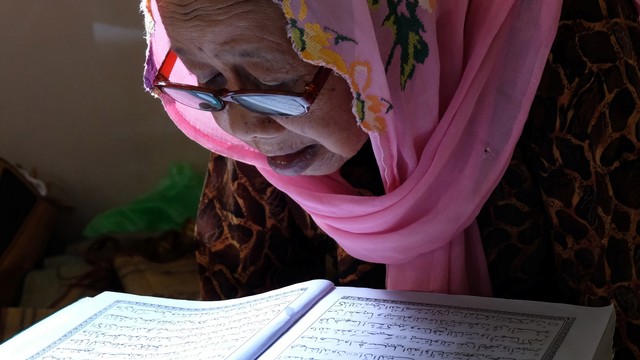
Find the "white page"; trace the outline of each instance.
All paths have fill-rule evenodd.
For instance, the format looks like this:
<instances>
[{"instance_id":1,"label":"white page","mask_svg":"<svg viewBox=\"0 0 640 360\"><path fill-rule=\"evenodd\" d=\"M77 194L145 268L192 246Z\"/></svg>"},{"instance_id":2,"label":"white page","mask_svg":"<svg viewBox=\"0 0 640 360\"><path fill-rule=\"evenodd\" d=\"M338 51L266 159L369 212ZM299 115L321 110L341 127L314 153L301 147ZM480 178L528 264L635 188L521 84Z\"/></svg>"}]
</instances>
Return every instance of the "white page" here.
<instances>
[{"instance_id":1,"label":"white page","mask_svg":"<svg viewBox=\"0 0 640 360\"><path fill-rule=\"evenodd\" d=\"M326 281L312 281L291 286L264 294L239 299L209 302L167 299L106 292L94 298L84 300L64 309L30 328L5 344L0 345L0 359L166 359L175 360L220 359L235 358L232 354L238 347L245 353L237 358L245 358L258 355L278 336L277 329L289 326L323 294L330 290L333 285Z\"/></svg>"},{"instance_id":2,"label":"white page","mask_svg":"<svg viewBox=\"0 0 640 360\"><path fill-rule=\"evenodd\" d=\"M338 287L326 297L260 358L263 359L332 359L342 358L357 359L487 359L588 359L593 355L612 314L612 307L600 308L588 308L565 305L463 296L452 296L415 292L397 292Z\"/></svg>"}]
</instances>

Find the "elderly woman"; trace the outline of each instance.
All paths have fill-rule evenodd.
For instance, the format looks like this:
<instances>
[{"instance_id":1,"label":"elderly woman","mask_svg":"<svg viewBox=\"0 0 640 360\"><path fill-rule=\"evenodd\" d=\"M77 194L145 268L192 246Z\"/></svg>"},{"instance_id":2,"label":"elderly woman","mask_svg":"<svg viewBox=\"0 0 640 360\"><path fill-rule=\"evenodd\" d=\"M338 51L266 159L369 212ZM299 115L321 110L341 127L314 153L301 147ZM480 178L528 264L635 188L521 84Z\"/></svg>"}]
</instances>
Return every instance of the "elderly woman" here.
<instances>
[{"instance_id":1,"label":"elderly woman","mask_svg":"<svg viewBox=\"0 0 640 360\"><path fill-rule=\"evenodd\" d=\"M640 75L637 62L640 49L640 29L633 0L446 1L240 0L160 0L145 3L150 44L144 85L159 98L180 130L213 152L197 225L203 298L210 299L243 296L313 277L325 277L343 285L524 298L592 305L615 304L618 314L617 357L640 357L640 257L640 159Z\"/></svg>"}]
</instances>

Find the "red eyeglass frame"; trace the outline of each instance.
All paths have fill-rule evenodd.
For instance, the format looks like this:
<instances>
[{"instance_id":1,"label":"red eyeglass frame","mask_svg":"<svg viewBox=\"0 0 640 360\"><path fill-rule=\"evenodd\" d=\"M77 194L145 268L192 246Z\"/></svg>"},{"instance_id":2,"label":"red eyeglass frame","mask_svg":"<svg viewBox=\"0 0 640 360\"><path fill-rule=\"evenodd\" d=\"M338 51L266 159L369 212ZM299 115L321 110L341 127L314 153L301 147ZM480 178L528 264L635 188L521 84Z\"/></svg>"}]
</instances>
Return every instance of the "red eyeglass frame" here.
<instances>
[{"instance_id":1,"label":"red eyeglass frame","mask_svg":"<svg viewBox=\"0 0 640 360\"><path fill-rule=\"evenodd\" d=\"M199 86L171 82L169 78L172 71L178 58L177 54L173 51L169 49L155 77L153 84L155 94L161 92L171 97L172 96L162 90L165 88L172 88L176 89L197 91L209 94L221 100L223 106L219 109L211 111L222 111L226 106L226 102L239 103L233 99L233 96L240 95L260 94L269 95L281 95L297 97L305 102L305 114L315 100L333 71L329 68L320 66L311 81L306 84L302 93L276 90L240 90L230 91L226 89L214 90Z\"/></svg>"}]
</instances>

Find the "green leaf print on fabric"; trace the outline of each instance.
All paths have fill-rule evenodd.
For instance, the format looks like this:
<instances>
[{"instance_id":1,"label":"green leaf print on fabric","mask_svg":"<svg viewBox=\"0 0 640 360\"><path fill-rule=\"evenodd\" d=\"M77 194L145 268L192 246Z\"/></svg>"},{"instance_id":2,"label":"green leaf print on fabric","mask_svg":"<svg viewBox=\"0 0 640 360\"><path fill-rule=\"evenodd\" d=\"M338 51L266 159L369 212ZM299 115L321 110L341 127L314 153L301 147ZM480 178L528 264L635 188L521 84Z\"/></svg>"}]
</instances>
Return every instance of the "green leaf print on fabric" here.
<instances>
[{"instance_id":1,"label":"green leaf print on fabric","mask_svg":"<svg viewBox=\"0 0 640 360\"><path fill-rule=\"evenodd\" d=\"M385 71L388 71L395 54L396 50L399 46L401 51L400 58L400 73L401 89L404 90L408 81L412 78L417 63L423 64L429 54L429 47L422 35L426 30L423 23L418 16L417 11L420 5L418 0L388 0L387 3L389 11L388 15L383 19L383 24L391 28L394 34L394 41L385 65ZM406 12L400 11L403 4ZM371 4L373 5L377 4L377 1Z\"/></svg>"}]
</instances>

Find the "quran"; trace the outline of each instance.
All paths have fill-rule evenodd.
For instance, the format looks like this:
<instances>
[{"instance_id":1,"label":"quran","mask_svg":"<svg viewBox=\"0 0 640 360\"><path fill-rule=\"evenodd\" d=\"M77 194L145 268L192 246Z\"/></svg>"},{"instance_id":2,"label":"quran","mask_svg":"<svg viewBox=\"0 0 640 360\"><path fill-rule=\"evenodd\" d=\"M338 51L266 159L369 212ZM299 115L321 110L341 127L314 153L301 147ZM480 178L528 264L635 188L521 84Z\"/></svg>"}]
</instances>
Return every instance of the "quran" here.
<instances>
[{"instance_id":1,"label":"quran","mask_svg":"<svg viewBox=\"0 0 640 360\"><path fill-rule=\"evenodd\" d=\"M191 301L109 292L77 301L39 322L0 345L0 359L169 359L173 360L224 359L340 359L382 360L441 359L523 360L544 359L611 359L615 314L612 306L594 308L550 303L455 295L345 287L334 287L332 283L324 280L312 280L262 294L222 301Z\"/></svg>"}]
</instances>

